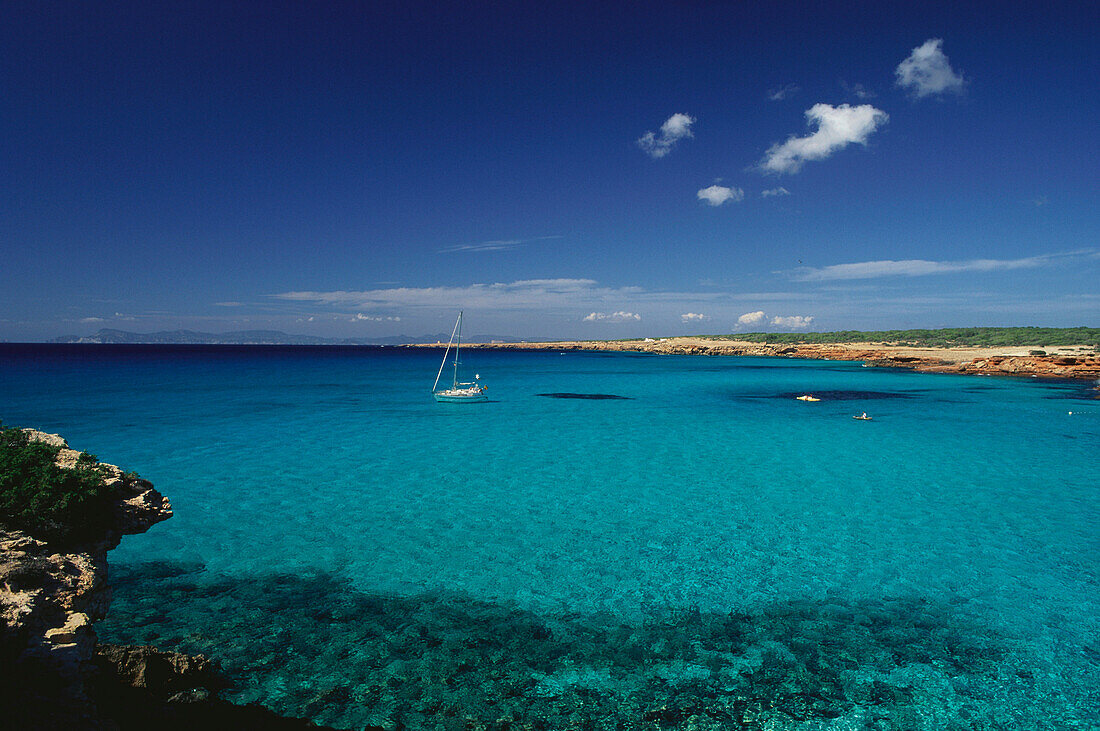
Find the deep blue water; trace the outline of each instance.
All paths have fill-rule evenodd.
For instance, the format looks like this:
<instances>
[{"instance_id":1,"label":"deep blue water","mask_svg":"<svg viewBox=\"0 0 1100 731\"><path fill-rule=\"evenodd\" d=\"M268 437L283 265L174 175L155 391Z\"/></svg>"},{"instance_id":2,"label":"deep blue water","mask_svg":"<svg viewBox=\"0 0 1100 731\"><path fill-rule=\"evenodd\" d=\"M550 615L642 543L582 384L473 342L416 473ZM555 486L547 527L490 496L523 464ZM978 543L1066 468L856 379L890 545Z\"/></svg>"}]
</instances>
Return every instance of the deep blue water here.
<instances>
[{"instance_id":1,"label":"deep blue water","mask_svg":"<svg viewBox=\"0 0 1100 731\"><path fill-rule=\"evenodd\" d=\"M115 599L100 637L213 655L242 682L231 698L345 728L634 728L963 729L1100 728L1100 404L1083 384L920 374L826 361L598 353L467 351L463 361L491 390L488 404L436 404L428 394L442 352L428 349L0 345L0 419L64 435L71 445L147 477L171 499L176 515L144 535L128 537L110 556ZM823 397L817 404L793 399L807 391ZM875 421L850 419L865 410Z\"/></svg>"}]
</instances>

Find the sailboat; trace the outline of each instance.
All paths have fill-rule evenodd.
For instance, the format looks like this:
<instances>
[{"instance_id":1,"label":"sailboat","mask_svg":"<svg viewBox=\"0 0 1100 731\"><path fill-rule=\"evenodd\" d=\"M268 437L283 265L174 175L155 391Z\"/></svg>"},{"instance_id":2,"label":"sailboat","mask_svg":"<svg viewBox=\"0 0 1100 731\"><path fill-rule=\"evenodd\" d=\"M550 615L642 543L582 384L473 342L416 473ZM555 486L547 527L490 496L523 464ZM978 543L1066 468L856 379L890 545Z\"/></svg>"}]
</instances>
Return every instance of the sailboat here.
<instances>
[{"instance_id":1,"label":"sailboat","mask_svg":"<svg viewBox=\"0 0 1100 731\"><path fill-rule=\"evenodd\" d=\"M475 374L475 381L462 383L458 381L459 352L461 340L461 326L463 314L461 310L451 336L432 391L436 402L453 402L457 403L486 401L487 397L485 393L486 389L479 383L480 377ZM437 390L442 373L447 364L447 359L453 343L454 347L453 370L453 378L451 387Z\"/></svg>"}]
</instances>

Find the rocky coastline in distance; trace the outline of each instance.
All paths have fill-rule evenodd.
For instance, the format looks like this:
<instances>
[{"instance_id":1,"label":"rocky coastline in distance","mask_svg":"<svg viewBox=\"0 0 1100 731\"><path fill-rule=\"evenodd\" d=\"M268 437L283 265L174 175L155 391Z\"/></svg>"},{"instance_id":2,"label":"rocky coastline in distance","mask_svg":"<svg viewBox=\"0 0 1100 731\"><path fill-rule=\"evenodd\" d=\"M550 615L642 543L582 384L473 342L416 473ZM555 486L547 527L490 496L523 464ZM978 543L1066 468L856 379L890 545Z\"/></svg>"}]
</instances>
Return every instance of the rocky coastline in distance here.
<instances>
[{"instance_id":1,"label":"rocky coastline in distance","mask_svg":"<svg viewBox=\"0 0 1100 731\"><path fill-rule=\"evenodd\" d=\"M899 367L922 372L998 376L1036 377L1057 379L1092 380L1100 379L1100 353L1095 346L1079 345L1045 348L1038 346L936 348L876 343L771 343L695 337L671 337L655 339L612 341L573 341L522 343L464 343L463 347L487 349L519 349L528 350L640 352L657 354L778 357L854 361L862 361L866 367Z\"/></svg>"},{"instance_id":2,"label":"rocky coastline in distance","mask_svg":"<svg viewBox=\"0 0 1100 731\"><path fill-rule=\"evenodd\" d=\"M793 342L782 333L776 334L776 343L732 336L702 336L609 340L527 341L508 336L480 335L478 341L463 342L463 347L490 349L627 351L660 354L731 355L861 361L868 367L899 367L923 372L1084 380L1100 380L1100 345L1095 328L1014 328L1031 334L1027 337L1040 337L1038 333L1056 334L1064 344L1067 333L1084 334L1088 342L1050 346L1045 343L992 346L955 345L944 347L888 342L823 342L820 334L816 342ZM101 345L276 345L414 347L443 347L448 333L412 337L402 335L379 338L332 338L288 334L280 331L258 330L212 333L183 330L139 333L103 328L93 335L59 337L48 342L56 344ZM988 331L1006 330L1002 328L984 328ZM921 331L941 334L946 331Z\"/></svg>"},{"instance_id":3,"label":"rocky coastline in distance","mask_svg":"<svg viewBox=\"0 0 1100 731\"><path fill-rule=\"evenodd\" d=\"M412 343L431 343L448 336L448 332L416 337L403 335L369 338L337 338L286 333L274 330L248 330L214 333L181 329L177 330L140 333L108 328L103 328L91 335L67 335L45 341L50 344L85 345L200 345L279 346L288 345L311 346L391 346ZM507 342L519 342L516 338L492 335L485 339Z\"/></svg>"},{"instance_id":4,"label":"rocky coastline in distance","mask_svg":"<svg viewBox=\"0 0 1100 731\"><path fill-rule=\"evenodd\" d=\"M126 535L142 533L173 515L170 502L147 481L127 474L114 465L96 463L103 469L104 483L115 496L110 522L100 533L69 542L0 525L0 667L5 668L5 681L0 684L0 702L6 727L34 729L237 729L242 728L323 729L304 719L286 718L258 705L237 706L218 697L231 683L215 660L140 646L99 644L93 624L106 616L111 598L106 554ZM58 449L54 464L63 470L74 470L81 463L81 453L71 449L61 436L24 428L28 440Z\"/></svg>"}]
</instances>

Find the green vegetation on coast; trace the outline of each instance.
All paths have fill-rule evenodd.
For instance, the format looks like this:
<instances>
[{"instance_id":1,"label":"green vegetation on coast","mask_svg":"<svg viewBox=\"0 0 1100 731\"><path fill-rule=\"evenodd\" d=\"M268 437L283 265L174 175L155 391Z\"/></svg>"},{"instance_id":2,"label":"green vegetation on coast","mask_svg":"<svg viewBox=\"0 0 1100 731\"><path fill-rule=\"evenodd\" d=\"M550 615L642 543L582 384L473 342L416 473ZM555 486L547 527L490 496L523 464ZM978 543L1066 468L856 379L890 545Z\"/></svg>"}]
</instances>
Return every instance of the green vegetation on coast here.
<instances>
[{"instance_id":1,"label":"green vegetation on coast","mask_svg":"<svg viewBox=\"0 0 1100 731\"><path fill-rule=\"evenodd\" d=\"M117 499L117 482L108 482L107 468L99 463L94 455L83 451L72 469L62 468L55 463L61 447L30 440L22 429L4 427L0 423L0 527L24 531L40 539L65 544L103 535L113 523L113 507ZM123 482L137 478L133 475L123 475Z\"/></svg>"},{"instance_id":2,"label":"green vegetation on coast","mask_svg":"<svg viewBox=\"0 0 1100 731\"><path fill-rule=\"evenodd\" d=\"M790 344L824 344L865 342L916 347L1009 347L1032 346L1048 347L1078 345L1100 347L1100 328L1081 327L1067 328L1023 327L974 327L970 328L957 328L869 331L843 331L816 333L751 333L709 336L717 339Z\"/></svg>"}]
</instances>

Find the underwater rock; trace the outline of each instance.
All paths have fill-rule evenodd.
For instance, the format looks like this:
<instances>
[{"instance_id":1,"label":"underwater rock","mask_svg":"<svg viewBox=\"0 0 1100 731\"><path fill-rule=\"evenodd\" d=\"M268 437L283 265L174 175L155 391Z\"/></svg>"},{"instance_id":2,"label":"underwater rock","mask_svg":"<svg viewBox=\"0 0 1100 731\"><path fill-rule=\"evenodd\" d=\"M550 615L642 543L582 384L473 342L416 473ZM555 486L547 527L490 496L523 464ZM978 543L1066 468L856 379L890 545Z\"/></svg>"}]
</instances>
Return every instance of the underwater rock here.
<instances>
[{"instance_id":1,"label":"underwater rock","mask_svg":"<svg viewBox=\"0 0 1100 731\"><path fill-rule=\"evenodd\" d=\"M364 593L349 578L326 572L294 575L260 573L231 577L201 570L172 571L162 564L126 565L116 580L141 590L127 592L125 609L144 633L158 624L167 629L186 623L194 636L176 643L182 650L216 653L229 672L247 676L254 687L280 696L272 705L287 715L310 717L339 728L474 729L769 729L875 728L890 731L971 728L949 715L941 725L912 722L930 696L952 683L951 707L996 705L1024 714L1033 706L1034 681L1017 678L1001 635L952 606L917 598L784 601L736 612L694 607L654 609L631 619L604 612L536 612L516 605L443 592L407 595ZM224 617L248 615L254 637L241 639L240 624L227 624ZM1006 674L1019 692L1009 695L1003 690ZM1042 728L1025 716L1017 728Z\"/></svg>"},{"instance_id":2,"label":"underwater rock","mask_svg":"<svg viewBox=\"0 0 1100 731\"><path fill-rule=\"evenodd\" d=\"M222 674L219 664L201 655L191 655L159 650L153 647L103 644L97 648L96 663L102 673L108 673L129 687L145 689L166 699L182 691L190 691L201 688L209 692L215 692L229 686L229 682Z\"/></svg>"},{"instance_id":3,"label":"underwater rock","mask_svg":"<svg viewBox=\"0 0 1100 731\"><path fill-rule=\"evenodd\" d=\"M220 691L231 686L230 680L223 674L219 663L203 656L164 651L151 647L104 644L98 647L94 662L99 672L91 683L99 714L121 729L287 729L326 729L303 719L283 717L270 710L254 704L238 706L219 698Z\"/></svg>"},{"instance_id":4,"label":"underwater rock","mask_svg":"<svg viewBox=\"0 0 1100 731\"><path fill-rule=\"evenodd\" d=\"M602 400L632 400L628 397L610 394L591 393L593 394L577 393L560 392L558 393L542 393L537 395L541 397L545 397L561 399L579 399Z\"/></svg>"}]
</instances>

